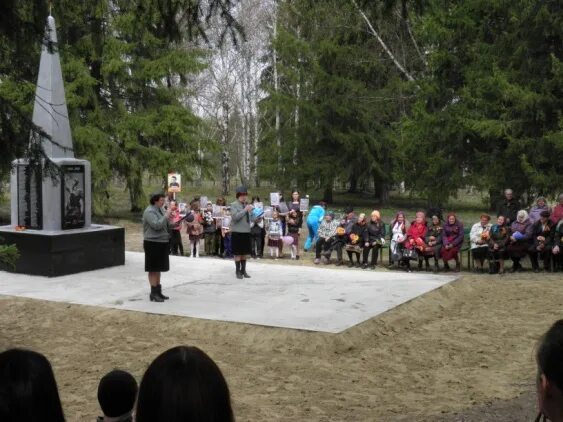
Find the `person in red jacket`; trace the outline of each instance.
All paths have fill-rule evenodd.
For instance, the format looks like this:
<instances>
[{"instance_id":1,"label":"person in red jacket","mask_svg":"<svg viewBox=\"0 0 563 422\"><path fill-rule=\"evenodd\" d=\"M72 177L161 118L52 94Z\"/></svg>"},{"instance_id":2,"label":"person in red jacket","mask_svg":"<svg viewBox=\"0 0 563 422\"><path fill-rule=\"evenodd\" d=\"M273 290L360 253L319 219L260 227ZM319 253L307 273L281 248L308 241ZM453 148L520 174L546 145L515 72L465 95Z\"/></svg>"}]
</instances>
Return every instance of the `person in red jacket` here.
<instances>
[{"instance_id":1,"label":"person in red jacket","mask_svg":"<svg viewBox=\"0 0 563 422\"><path fill-rule=\"evenodd\" d=\"M558 198L558 203L553 209L550 218L554 225L557 225L558 222L563 219L563 193L561 193Z\"/></svg>"},{"instance_id":2,"label":"person in red jacket","mask_svg":"<svg viewBox=\"0 0 563 422\"><path fill-rule=\"evenodd\" d=\"M413 249L420 253L421 253L424 248L425 244L424 240L427 232L427 227L426 216L424 212L418 211L415 215L415 220L411 224L407 231L407 238L404 244L404 248L411 250ZM409 259L404 259L407 271L409 272L411 271Z\"/></svg>"}]
</instances>

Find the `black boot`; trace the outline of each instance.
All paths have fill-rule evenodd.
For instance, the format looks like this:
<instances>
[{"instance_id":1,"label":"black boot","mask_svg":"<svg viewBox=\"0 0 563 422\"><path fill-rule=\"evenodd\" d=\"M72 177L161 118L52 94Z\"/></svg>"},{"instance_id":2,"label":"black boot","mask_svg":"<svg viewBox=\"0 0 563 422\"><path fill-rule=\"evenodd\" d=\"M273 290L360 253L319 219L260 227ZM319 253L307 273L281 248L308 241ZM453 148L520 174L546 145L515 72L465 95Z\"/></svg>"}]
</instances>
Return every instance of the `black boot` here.
<instances>
[{"instance_id":1,"label":"black boot","mask_svg":"<svg viewBox=\"0 0 563 422\"><path fill-rule=\"evenodd\" d=\"M235 261L236 271L236 275L237 279L242 279L243 277L243 275L241 271L241 261Z\"/></svg>"},{"instance_id":2,"label":"black boot","mask_svg":"<svg viewBox=\"0 0 563 422\"><path fill-rule=\"evenodd\" d=\"M243 278L252 278L247 274L246 269L246 260L242 260L241 263L241 273Z\"/></svg>"},{"instance_id":3,"label":"black boot","mask_svg":"<svg viewBox=\"0 0 563 422\"><path fill-rule=\"evenodd\" d=\"M151 286L151 292L149 296L150 301L153 302L164 302L164 298L162 298L159 294L158 290L158 286Z\"/></svg>"},{"instance_id":4,"label":"black boot","mask_svg":"<svg viewBox=\"0 0 563 422\"><path fill-rule=\"evenodd\" d=\"M162 299L167 300L169 299L169 297L162 294L162 287L159 283L159 285L155 287L157 287L158 294Z\"/></svg>"}]
</instances>

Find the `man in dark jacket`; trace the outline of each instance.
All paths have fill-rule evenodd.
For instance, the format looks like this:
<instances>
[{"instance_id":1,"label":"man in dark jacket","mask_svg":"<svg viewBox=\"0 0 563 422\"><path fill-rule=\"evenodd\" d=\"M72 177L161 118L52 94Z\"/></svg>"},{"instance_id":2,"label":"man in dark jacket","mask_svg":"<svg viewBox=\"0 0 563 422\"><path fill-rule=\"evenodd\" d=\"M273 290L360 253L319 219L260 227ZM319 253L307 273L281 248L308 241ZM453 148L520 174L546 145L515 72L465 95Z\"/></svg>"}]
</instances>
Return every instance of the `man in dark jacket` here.
<instances>
[{"instance_id":1,"label":"man in dark jacket","mask_svg":"<svg viewBox=\"0 0 563 422\"><path fill-rule=\"evenodd\" d=\"M538 257L543 260L545 270L549 270L549 266L552 253L551 253L553 246L555 228L553 222L549 219L550 215L549 211L542 211L540 215L540 220L533 224L531 230L533 243L529 250L529 254L534 272L539 272L539 266Z\"/></svg>"},{"instance_id":2,"label":"man in dark jacket","mask_svg":"<svg viewBox=\"0 0 563 422\"><path fill-rule=\"evenodd\" d=\"M506 219L506 224L509 226L512 222L516 221L517 212L522 208L519 201L513 197L513 191L510 189L506 189L504 193L505 197L499 204L497 208L497 217L503 215Z\"/></svg>"}]
</instances>

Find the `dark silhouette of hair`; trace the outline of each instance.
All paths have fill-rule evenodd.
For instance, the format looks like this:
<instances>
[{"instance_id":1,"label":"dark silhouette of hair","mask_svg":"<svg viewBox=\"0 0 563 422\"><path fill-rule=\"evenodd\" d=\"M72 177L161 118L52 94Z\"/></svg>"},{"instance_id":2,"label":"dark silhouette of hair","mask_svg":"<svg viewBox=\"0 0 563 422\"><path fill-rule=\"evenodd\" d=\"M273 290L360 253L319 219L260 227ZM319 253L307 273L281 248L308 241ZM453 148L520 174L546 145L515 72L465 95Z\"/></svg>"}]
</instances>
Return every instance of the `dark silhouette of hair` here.
<instances>
[{"instance_id":1,"label":"dark silhouette of hair","mask_svg":"<svg viewBox=\"0 0 563 422\"><path fill-rule=\"evenodd\" d=\"M175 422L197 421L202 422L233 422L234 418L231 405L229 390L226 381L217 365L209 356L196 347L186 346L179 346L168 350L156 358L150 365L144 375L140 385L138 399L136 417L136 422L154 422L158 421Z\"/></svg>"},{"instance_id":2,"label":"dark silhouette of hair","mask_svg":"<svg viewBox=\"0 0 563 422\"><path fill-rule=\"evenodd\" d=\"M539 373L544 375L547 379L561 390L563 390L563 320L558 320L552 325L542 338L537 349L536 358ZM538 422L542 419L546 421L546 416L540 411L535 421Z\"/></svg>"},{"instance_id":3,"label":"dark silhouette of hair","mask_svg":"<svg viewBox=\"0 0 563 422\"><path fill-rule=\"evenodd\" d=\"M64 422L64 416L52 367L46 357L39 353L27 350L17 349L11 349L0 354L0 421L5 422L18 422L22 421L31 422Z\"/></svg>"},{"instance_id":4,"label":"dark silhouette of hair","mask_svg":"<svg viewBox=\"0 0 563 422\"><path fill-rule=\"evenodd\" d=\"M115 369L105 375L100 381L98 388L98 401L105 417L118 417L132 412L136 400L138 388L135 378L129 373L125 371Z\"/></svg>"},{"instance_id":5,"label":"dark silhouette of hair","mask_svg":"<svg viewBox=\"0 0 563 422\"><path fill-rule=\"evenodd\" d=\"M160 199L165 197L166 196L162 193L152 193L150 197L150 201L149 201L151 205L153 205L160 200Z\"/></svg>"},{"instance_id":6,"label":"dark silhouette of hair","mask_svg":"<svg viewBox=\"0 0 563 422\"><path fill-rule=\"evenodd\" d=\"M543 336L537 351L536 358L540 373L543 373L548 380L556 385L559 389L563 391L563 320L557 320Z\"/></svg>"},{"instance_id":7,"label":"dark silhouette of hair","mask_svg":"<svg viewBox=\"0 0 563 422\"><path fill-rule=\"evenodd\" d=\"M224 197L220 196L216 198L216 205L220 206L224 206L226 205L226 201Z\"/></svg>"}]
</instances>

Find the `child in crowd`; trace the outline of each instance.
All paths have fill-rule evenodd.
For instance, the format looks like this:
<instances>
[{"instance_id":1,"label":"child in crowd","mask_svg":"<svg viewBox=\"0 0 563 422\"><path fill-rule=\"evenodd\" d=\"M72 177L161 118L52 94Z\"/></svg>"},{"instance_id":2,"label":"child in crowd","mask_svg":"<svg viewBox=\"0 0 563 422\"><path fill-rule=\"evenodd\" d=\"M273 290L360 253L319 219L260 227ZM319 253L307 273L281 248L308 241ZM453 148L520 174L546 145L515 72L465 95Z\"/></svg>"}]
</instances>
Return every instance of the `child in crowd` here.
<instances>
[{"instance_id":1,"label":"child in crowd","mask_svg":"<svg viewBox=\"0 0 563 422\"><path fill-rule=\"evenodd\" d=\"M208 202L203 216L203 223L205 243L204 244L205 252L206 256L211 256L214 252L216 227L215 220L213 216L213 204L210 202Z\"/></svg>"},{"instance_id":2,"label":"child in crowd","mask_svg":"<svg viewBox=\"0 0 563 422\"><path fill-rule=\"evenodd\" d=\"M271 259L275 256L276 260L279 256L280 250L279 252L280 245L282 242L281 238L283 235L283 231L281 222L278 211L274 211L272 215L272 219L269 225L268 232L268 245Z\"/></svg>"},{"instance_id":3,"label":"child in crowd","mask_svg":"<svg viewBox=\"0 0 563 422\"><path fill-rule=\"evenodd\" d=\"M195 258L199 258L200 243L203 236L203 217L200 211L199 212L199 206L192 208L192 213L194 218L192 222L187 222L187 232L189 236L190 246L190 250L191 256Z\"/></svg>"},{"instance_id":4,"label":"child in crowd","mask_svg":"<svg viewBox=\"0 0 563 422\"><path fill-rule=\"evenodd\" d=\"M264 225L264 211L260 208L255 208L252 213L253 218L251 222L251 257L255 259L261 259L263 250L262 246Z\"/></svg>"},{"instance_id":5,"label":"child in crowd","mask_svg":"<svg viewBox=\"0 0 563 422\"><path fill-rule=\"evenodd\" d=\"M222 224L221 233L223 240L224 254L224 258L228 259L233 258L232 250L231 245L231 232L230 227L231 221L230 210L226 207L224 211L224 216L222 219Z\"/></svg>"},{"instance_id":6,"label":"child in crowd","mask_svg":"<svg viewBox=\"0 0 563 422\"><path fill-rule=\"evenodd\" d=\"M287 233L293 240L291 247L291 258L299 260L299 239L300 229L302 225L302 220L299 214L301 214L295 209L291 209L288 214L287 223Z\"/></svg>"},{"instance_id":7,"label":"child in crowd","mask_svg":"<svg viewBox=\"0 0 563 422\"><path fill-rule=\"evenodd\" d=\"M113 370L104 376L100 381L98 388L98 401L103 412L104 417L98 417L97 422L113 421L120 422L133 422L133 411L137 395L138 388L136 380L130 373L120 370Z\"/></svg>"},{"instance_id":8,"label":"child in crowd","mask_svg":"<svg viewBox=\"0 0 563 422\"><path fill-rule=\"evenodd\" d=\"M184 254L183 246L181 237L182 221L182 217L178 208L176 200L171 200L169 204L170 213L168 219L170 226L170 254L183 256Z\"/></svg>"}]
</instances>

